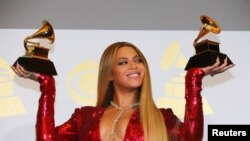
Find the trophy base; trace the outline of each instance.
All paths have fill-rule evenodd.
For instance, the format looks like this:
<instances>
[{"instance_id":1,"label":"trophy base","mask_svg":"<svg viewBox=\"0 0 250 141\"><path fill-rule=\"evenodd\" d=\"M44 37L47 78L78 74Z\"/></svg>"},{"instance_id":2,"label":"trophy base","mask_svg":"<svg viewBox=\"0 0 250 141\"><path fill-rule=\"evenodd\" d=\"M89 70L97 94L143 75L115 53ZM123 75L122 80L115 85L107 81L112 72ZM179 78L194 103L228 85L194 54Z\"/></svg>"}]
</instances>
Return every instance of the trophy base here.
<instances>
[{"instance_id":1,"label":"trophy base","mask_svg":"<svg viewBox=\"0 0 250 141\"><path fill-rule=\"evenodd\" d=\"M17 61L23 68L29 71L43 74L52 75L57 75L56 69L55 68L53 62L52 62L49 60L40 59L36 58L26 57L19 57L13 65L14 66L16 66Z\"/></svg>"},{"instance_id":2,"label":"trophy base","mask_svg":"<svg viewBox=\"0 0 250 141\"><path fill-rule=\"evenodd\" d=\"M223 64L225 58L227 57L227 65L229 65L233 64L233 63L226 54L225 54L218 52L209 50L198 54L197 54L190 58L185 68L185 70L187 70L191 68L199 68L208 66L213 65L216 61L216 60L218 56L220 60L220 64Z\"/></svg>"}]
</instances>

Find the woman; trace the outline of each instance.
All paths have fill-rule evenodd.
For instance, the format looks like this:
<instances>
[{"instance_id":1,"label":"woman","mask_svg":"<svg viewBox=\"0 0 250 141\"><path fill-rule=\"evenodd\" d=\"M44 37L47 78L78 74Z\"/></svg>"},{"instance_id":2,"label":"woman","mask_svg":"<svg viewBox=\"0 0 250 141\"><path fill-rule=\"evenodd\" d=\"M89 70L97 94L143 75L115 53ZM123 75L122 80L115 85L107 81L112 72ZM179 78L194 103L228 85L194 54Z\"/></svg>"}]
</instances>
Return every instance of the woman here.
<instances>
[{"instance_id":1,"label":"woman","mask_svg":"<svg viewBox=\"0 0 250 141\"><path fill-rule=\"evenodd\" d=\"M53 77L42 74L38 74L24 70L19 64L12 68L18 76L38 81L40 84L41 96L39 100L39 106L37 115L36 132L36 138L40 141L62 140L79 141L141 141L170 141L174 140L191 141L198 141L202 140L203 134L203 122L202 99L200 94L202 78L206 75L211 75L223 72L231 66L227 66L227 58L221 66L218 58L214 65L202 68L194 68L187 71L186 78L186 90L185 94L186 102L184 122L181 122L173 113L171 109L158 109L153 100L151 86L150 74L147 62L144 56L135 45L127 42L116 42L109 46L104 52L100 61L98 83L98 97L96 107L87 107L77 108L68 121L59 126L55 127L54 120L55 84Z\"/></svg>"}]
</instances>

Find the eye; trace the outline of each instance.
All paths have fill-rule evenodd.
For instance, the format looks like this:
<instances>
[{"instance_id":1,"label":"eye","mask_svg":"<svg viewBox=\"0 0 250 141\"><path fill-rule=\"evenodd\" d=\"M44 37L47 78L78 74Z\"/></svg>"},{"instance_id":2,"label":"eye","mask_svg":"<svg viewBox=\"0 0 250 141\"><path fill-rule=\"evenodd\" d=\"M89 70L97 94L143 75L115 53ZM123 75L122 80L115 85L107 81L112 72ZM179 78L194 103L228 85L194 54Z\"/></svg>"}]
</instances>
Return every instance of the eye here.
<instances>
[{"instance_id":1,"label":"eye","mask_svg":"<svg viewBox=\"0 0 250 141\"><path fill-rule=\"evenodd\" d=\"M127 60L119 60L118 63L118 65L124 65L128 63Z\"/></svg>"},{"instance_id":2,"label":"eye","mask_svg":"<svg viewBox=\"0 0 250 141\"><path fill-rule=\"evenodd\" d=\"M142 61L141 57L136 57L135 60L136 63L143 63L143 59Z\"/></svg>"}]
</instances>

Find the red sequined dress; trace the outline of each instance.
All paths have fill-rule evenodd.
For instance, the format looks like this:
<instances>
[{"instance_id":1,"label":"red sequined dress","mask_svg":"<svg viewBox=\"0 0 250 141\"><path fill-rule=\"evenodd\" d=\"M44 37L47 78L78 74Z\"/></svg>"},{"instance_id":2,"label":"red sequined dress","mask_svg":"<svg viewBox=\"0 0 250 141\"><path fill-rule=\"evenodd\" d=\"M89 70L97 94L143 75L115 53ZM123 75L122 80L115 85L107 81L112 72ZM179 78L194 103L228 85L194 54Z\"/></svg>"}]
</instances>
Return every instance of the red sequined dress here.
<instances>
[{"instance_id":1,"label":"red sequined dress","mask_svg":"<svg viewBox=\"0 0 250 141\"><path fill-rule=\"evenodd\" d=\"M100 131L99 126L100 120L105 110L105 108L88 107L76 108L70 119L63 124L59 126L55 126L54 117L55 88L55 82L52 76L43 75L39 75L38 79L40 84L41 96L39 100L39 104L37 116L36 129L36 140L39 141L101 141L100 136ZM203 116L201 90L202 79L204 76L204 72L200 69L190 69L187 73L185 79L186 79L185 86L185 97L186 101L184 122L181 121L173 114L172 109L160 109L164 117L166 127L167 127L169 139L172 141L201 141L203 136ZM143 141L143 129L140 123L139 110L137 108L130 118L125 134L124 141Z\"/></svg>"}]
</instances>

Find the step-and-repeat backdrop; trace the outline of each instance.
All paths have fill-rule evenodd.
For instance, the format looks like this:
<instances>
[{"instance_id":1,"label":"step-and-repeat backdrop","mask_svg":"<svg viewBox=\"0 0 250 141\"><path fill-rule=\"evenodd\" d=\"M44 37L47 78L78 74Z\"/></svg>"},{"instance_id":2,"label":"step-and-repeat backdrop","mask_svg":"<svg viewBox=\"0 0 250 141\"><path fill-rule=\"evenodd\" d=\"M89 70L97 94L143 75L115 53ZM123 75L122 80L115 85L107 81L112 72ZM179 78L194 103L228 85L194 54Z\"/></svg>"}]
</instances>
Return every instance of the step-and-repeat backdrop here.
<instances>
[{"instance_id":1,"label":"step-and-repeat backdrop","mask_svg":"<svg viewBox=\"0 0 250 141\"><path fill-rule=\"evenodd\" d=\"M176 115L183 121L185 103L184 94L184 77L186 72L184 69L190 57L194 55L195 50L193 46L193 42L199 31L170 31L116 30L55 30L55 41L53 45L44 44L50 49L48 58L54 63L58 74L55 78L56 80L56 89L55 117L56 125L60 125L70 117L75 108L88 105L95 105L98 67L99 60L104 49L111 44L118 41L127 41L136 45L145 55L149 63L151 74L153 88L154 100L159 107L172 108ZM223 31L219 34L209 34L203 38L212 40L220 43L219 47L221 52L227 54L236 66L221 74L216 75L213 77L208 76L203 79L202 94L205 119L204 134L204 140L206 140L207 133L206 132L208 124L250 124L250 92L250 61L249 56L250 50L249 43L250 32L238 31ZM36 29L0 29L0 115L0 140L5 141L24 140L31 141L35 140L35 123L39 96L40 98L39 84L30 80L20 78L12 71L10 67L17 59L25 54L25 49L23 45L24 38L36 32Z\"/></svg>"}]
</instances>

